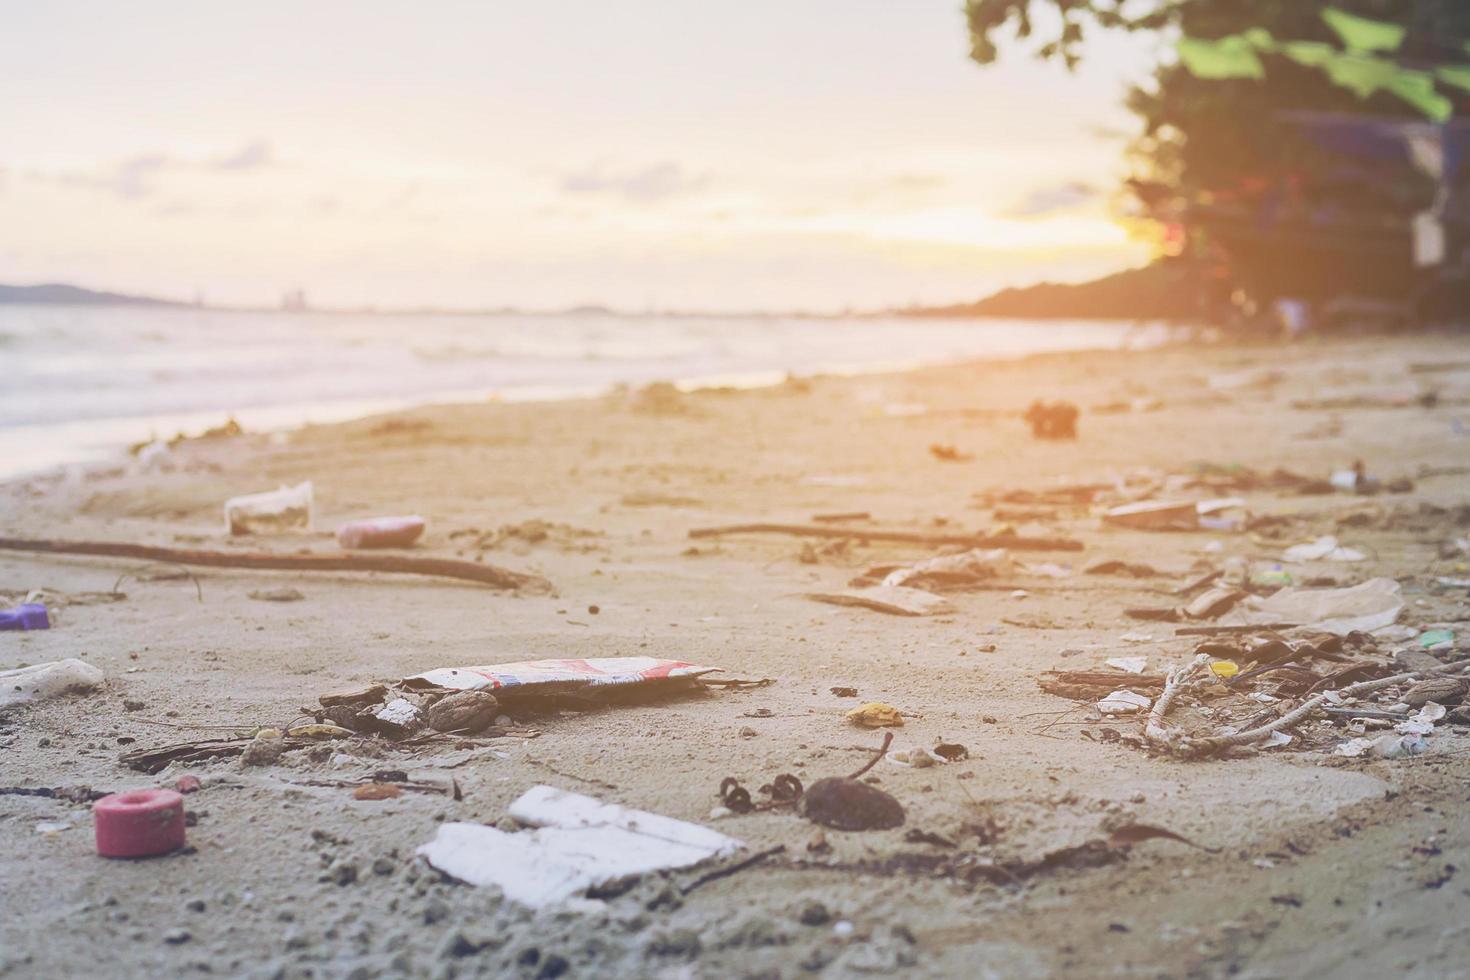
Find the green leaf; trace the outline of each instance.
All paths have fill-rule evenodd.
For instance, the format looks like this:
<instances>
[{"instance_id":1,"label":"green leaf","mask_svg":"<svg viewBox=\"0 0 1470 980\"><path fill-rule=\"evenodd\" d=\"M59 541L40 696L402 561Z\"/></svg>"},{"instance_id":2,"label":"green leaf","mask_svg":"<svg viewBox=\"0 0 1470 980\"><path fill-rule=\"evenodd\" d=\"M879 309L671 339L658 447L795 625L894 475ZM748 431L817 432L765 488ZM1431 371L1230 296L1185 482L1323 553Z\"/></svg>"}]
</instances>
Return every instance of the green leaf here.
<instances>
[{"instance_id":1,"label":"green leaf","mask_svg":"<svg viewBox=\"0 0 1470 980\"><path fill-rule=\"evenodd\" d=\"M1239 36L1242 40L1256 50L1269 52L1276 50L1276 43L1270 32L1264 28L1254 27L1241 32Z\"/></svg>"},{"instance_id":2,"label":"green leaf","mask_svg":"<svg viewBox=\"0 0 1470 980\"><path fill-rule=\"evenodd\" d=\"M1450 66L1441 66L1435 70L1436 77L1440 82L1470 92L1470 65L1458 65Z\"/></svg>"},{"instance_id":3,"label":"green leaf","mask_svg":"<svg viewBox=\"0 0 1470 980\"><path fill-rule=\"evenodd\" d=\"M1340 54L1332 45L1323 42L1301 41L1287 42L1281 46L1281 51L1285 56L1302 65L1309 67L1320 67Z\"/></svg>"},{"instance_id":4,"label":"green leaf","mask_svg":"<svg viewBox=\"0 0 1470 980\"><path fill-rule=\"evenodd\" d=\"M1336 33L1346 47L1355 51L1394 51L1400 47L1407 32L1404 26L1360 17L1332 7L1322 9L1321 17L1328 27Z\"/></svg>"},{"instance_id":5,"label":"green leaf","mask_svg":"<svg viewBox=\"0 0 1470 980\"><path fill-rule=\"evenodd\" d=\"M1243 37L1233 36L1214 41L1207 41L1184 37L1179 40L1176 46L1181 62L1190 73L1202 79L1214 79L1263 78L1265 74L1264 68L1256 53Z\"/></svg>"},{"instance_id":6,"label":"green leaf","mask_svg":"<svg viewBox=\"0 0 1470 980\"><path fill-rule=\"evenodd\" d=\"M1425 116L1435 122L1442 123L1448 120L1453 114L1453 104L1451 100L1437 92L1434 85L1434 77L1427 72L1405 70L1397 72L1387 85L1387 89L1416 108Z\"/></svg>"},{"instance_id":7,"label":"green leaf","mask_svg":"<svg viewBox=\"0 0 1470 980\"><path fill-rule=\"evenodd\" d=\"M1392 61L1364 56L1336 54L1321 66L1333 82L1352 91L1360 98L1366 98L1378 91L1388 87L1400 70Z\"/></svg>"}]
</instances>

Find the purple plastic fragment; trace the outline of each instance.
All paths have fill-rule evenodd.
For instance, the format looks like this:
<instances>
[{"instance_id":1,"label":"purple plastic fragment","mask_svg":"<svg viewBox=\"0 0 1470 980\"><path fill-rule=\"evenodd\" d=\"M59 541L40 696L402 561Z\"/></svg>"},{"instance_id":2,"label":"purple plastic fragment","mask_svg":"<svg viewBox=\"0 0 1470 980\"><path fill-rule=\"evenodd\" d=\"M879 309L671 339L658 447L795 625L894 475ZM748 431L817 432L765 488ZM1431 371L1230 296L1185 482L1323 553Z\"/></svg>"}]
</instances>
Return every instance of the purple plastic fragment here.
<instances>
[{"instance_id":1,"label":"purple plastic fragment","mask_svg":"<svg viewBox=\"0 0 1470 980\"><path fill-rule=\"evenodd\" d=\"M39 603L24 603L10 609L0 610L0 631L11 630L41 630L51 628L46 606Z\"/></svg>"}]
</instances>

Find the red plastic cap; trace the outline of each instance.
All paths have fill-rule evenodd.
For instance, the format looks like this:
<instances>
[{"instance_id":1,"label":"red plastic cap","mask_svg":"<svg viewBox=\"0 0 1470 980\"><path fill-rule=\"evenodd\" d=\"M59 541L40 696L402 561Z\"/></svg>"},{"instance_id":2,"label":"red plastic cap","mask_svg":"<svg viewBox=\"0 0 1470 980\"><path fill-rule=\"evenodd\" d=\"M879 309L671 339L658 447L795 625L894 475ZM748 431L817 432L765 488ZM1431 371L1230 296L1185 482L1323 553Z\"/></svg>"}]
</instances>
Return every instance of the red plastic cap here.
<instances>
[{"instance_id":1,"label":"red plastic cap","mask_svg":"<svg viewBox=\"0 0 1470 980\"><path fill-rule=\"evenodd\" d=\"M176 791L164 789L144 789L109 795L97 801L93 806L97 851L104 857L125 858L155 856L170 853L183 847L185 843L185 820L182 796Z\"/></svg>"}]
</instances>

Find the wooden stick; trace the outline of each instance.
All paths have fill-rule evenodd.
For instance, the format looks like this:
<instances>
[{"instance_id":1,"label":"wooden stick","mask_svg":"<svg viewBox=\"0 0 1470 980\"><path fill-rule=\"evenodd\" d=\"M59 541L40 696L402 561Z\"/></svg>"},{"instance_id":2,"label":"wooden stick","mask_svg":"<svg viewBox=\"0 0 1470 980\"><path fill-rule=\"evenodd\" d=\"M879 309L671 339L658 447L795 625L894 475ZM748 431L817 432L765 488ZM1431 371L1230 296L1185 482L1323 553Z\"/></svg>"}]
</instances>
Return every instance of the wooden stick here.
<instances>
[{"instance_id":1,"label":"wooden stick","mask_svg":"<svg viewBox=\"0 0 1470 980\"><path fill-rule=\"evenodd\" d=\"M975 548L1008 548L1014 550L1059 551L1082 551L1084 546L1080 541L1069 539L1023 537L1015 535L999 535L993 536L931 533L803 524L763 523L750 523L690 529L688 536L695 539L734 534L784 534L803 537L848 538L909 543L932 546L959 545Z\"/></svg>"},{"instance_id":2,"label":"wooden stick","mask_svg":"<svg viewBox=\"0 0 1470 980\"><path fill-rule=\"evenodd\" d=\"M281 555L262 552L227 552L181 549L114 542L0 538L0 550L53 554L115 557L200 566L297 571L318 571L377 572L431 576L473 581L497 588L539 593L551 592L554 588L548 579L487 564L435 558L345 553L321 555Z\"/></svg>"}]
</instances>

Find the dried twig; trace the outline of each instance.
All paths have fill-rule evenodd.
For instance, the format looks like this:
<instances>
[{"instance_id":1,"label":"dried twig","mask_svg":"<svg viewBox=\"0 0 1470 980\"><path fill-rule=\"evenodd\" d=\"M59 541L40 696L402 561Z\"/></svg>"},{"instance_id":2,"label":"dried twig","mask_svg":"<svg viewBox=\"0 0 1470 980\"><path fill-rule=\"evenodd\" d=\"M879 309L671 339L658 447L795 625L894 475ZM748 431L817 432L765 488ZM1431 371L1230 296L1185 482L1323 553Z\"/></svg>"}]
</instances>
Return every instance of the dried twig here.
<instances>
[{"instance_id":1,"label":"dried twig","mask_svg":"<svg viewBox=\"0 0 1470 980\"><path fill-rule=\"evenodd\" d=\"M264 552L226 552L169 548L119 542L67 541L36 539L0 538L0 550L140 559L149 561L202 566L295 571L336 571L411 574L473 581L498 588L540 593L553 591L553 585L544 577L518 572L484 563L393 555L364 555L349 553L318 555L283 555Z\"/></svg>"},{"instance_id":2,"label":"dried twig","mask_svg":"<svg viewBox=\"0 0 1470 980\"><path fill-rule=\"evenodd\" d=\"M785 845L781 844L763 850L743 860L709 872L687 884L680 889L681 895L686 895L708 883L730 876L755 865L774 855L785 851Z\"/></svg>"},{"instance_id":3,"label":"dried twig","mask_svg":"<svg viewBox=\"0 0 1470 980\"><path fill-rule=\"evenodd\" d=\"M827 538L850 538L918 544L930 546L957 545L973 548L1006 548L1014 550L1063 551L1082 551L1082 542L1071 539L1028 537L1013 535L994 535L942 534L807 524L766 523L762 522L690 529L688 536L694 539L727 535L764 533Z\"/></svg>"},{"instance_id":4,"label":"dried twig","mask_svg":"<svg viewBox=\"0 0 1470 980\"><path fill-rule=\"evenodd\" d=\"M863 775L873 768L886 754L890 746L893 739L893 733L890 731L885 733L884 740L876 755L863 766L848 777L850 779L855 779Z\"/></svg>"},{"instance_id":5,"label":"dried twig","mask_svg":"<svg viewBox=\"0 0 1470 980\"><path fill-rule=\"evenodd\" d=\"M1180 730L1164 726L1163 721L1175 697L1194 673L1210 659L1208 654L1200 654L1187 666L1170 672L1164 691L1151 710L1144 734L1147 740L1166 749L1188 755L1205 755L1231 746L1246 745L1265 739L1274 732L1294 726L1329 702L1329 694L1338 698L1361 696L1402 683L1433 676L1443 676L1470 667L1470 657L1436 668L1404 672L1386 677L1357 683L1334 691L1322 692L1267 724L1229 735L1192 738Z\"/></svg>"},{"instance_id":6,"label":"dried twig","mask_svg":"<svg viewBox=\"0 0 1470 980\"><path fill-rule=\"evenodd\" d=\"M595 786L607 790L618 790L616 785L597 779L583 776L562 770L543 760L531 758L524 758L523 761L527 764L541 768L555 775L585 784Z\"/></svg>"}]
</instances>

